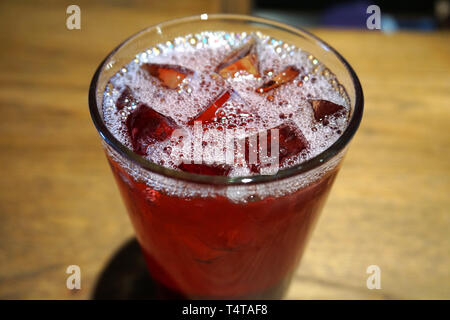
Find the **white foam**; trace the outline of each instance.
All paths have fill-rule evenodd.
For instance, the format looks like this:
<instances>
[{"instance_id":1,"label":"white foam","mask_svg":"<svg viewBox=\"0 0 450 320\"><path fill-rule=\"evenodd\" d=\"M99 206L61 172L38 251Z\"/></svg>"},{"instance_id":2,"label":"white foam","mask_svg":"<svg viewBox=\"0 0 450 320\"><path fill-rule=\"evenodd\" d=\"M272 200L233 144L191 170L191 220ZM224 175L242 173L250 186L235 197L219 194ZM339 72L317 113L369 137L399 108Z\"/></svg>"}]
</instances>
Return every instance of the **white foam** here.
<instances>
[{"instance_id":1,"label":"white foam","mask_svg":"<svg viewBox=\"0 0 450 320\"><path fill-rule=\"evenodd\" d=\"M114 103L127 85L136 99L164 115L171 117L193 140L194 136L193 128L185 123L202 111L226 88L231 88L237 93L224 106L226 112L235 108L252 115L258 115L257 121L247 125L261 130L273 128L289 118L298 126L309 144L308 151L292 159L288 165L292 166L307 160L319 154L336 141L347 125L347 117L331 117L327 126L314 121L313 110L307 99L325 99L345 107L344 114L349 114L349 101L345 93L338 91L338 81L330 71L307 52L293 46L260 34L253 35L219 32L205 32L195 35L187 35L159 45L141 53L110 80L104 96L104 119L107 126L117 139L131 149L131 143L125 125L126 118L134 110L132 105L118 112ZM256 49L259 60L260 79L248 74L224 80L215 76L212 71L232 50L242 45L250 37L256 38ZM156 63L177 64L195 71L194 75L186 78L179 90L163 88L158 80L140 69L140 65L147 62ZM255 90L289 65L295 65L302 72L295 80L265 94L258 94ZM175 145L169 139L151 146L146 157L153 162L172 168L176 167L168 152L164 152L165 148ZM250 175L248 168L235 168L229 173L232 177ZM272 102L267 99L268 95L274 96ZM219 139L213 135L209 139L213 141ZM211 154L203 154L204 158L211 157ZM305 183L296 183L297 186Z\"/></svg>"}]
</instances>

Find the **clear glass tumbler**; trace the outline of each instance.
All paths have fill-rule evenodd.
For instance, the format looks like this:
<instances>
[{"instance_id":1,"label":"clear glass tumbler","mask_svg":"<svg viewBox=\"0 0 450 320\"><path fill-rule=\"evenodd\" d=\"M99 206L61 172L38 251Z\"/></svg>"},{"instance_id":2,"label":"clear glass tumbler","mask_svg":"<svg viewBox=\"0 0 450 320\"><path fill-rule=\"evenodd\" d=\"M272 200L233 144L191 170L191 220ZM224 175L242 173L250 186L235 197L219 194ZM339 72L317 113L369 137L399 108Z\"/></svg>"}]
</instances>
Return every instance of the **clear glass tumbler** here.
<instances>
[{"instance_id":1,"label":"clear glass tumbler","mask_svg":"<svg viewBox=\"0 0 450 320\"><path fill-rule=\"evenodd\" d=\"M179 19L152 26L130 37L111 52L99 66L92 80L89 93L89 105L92 119L101 137L106 154L129 214L152 277L161 286L186 298L281 298L285 291L305 249L305 246L339 169L348 144L358 128L363 113L363 95L359 80L353 70L343 57L327 44L306 31L277 22L255 17L236 15L207 15ZM350 100L351 112L348 126L337 141L317 156L299 165L278 171L275 175L260 175L234 178L200 175L168 169L151 162L131 151L117 140L105 126L102 116L103 93L110 78L139 53L152 46L190 33L195 34L203 31L259 32L294 45L312 54L335 74Z\"/></svg>"}]
</instances>

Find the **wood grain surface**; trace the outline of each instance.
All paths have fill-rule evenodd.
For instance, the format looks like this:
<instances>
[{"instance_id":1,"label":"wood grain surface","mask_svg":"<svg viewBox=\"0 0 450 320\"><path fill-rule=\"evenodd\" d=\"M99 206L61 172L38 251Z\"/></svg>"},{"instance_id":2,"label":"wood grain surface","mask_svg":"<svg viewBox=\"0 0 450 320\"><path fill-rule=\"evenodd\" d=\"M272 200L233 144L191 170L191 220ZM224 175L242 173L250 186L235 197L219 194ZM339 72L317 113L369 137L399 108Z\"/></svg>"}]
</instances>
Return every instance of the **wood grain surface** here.
<instances>
[{"instance_id":1,"label":"wood grain surface","mask_svg":"<svg viewBox=\"0 0 450 320\"><path fill-rule=\"evenodd\" d=\"M89 114L87 100L88 86L95 69L108 52L126 37L149 25L177 17L219 11L220 1L135 1L130 5L125 1L78 1L82 14L81 30L68 31L65 25L67 1L1 1L0 9L0 165L0 299L89 299L101 273L115 252L134 235ZM444 32L383 34L379 32L317 29L312 31L332 45L348 59L360 77L365 95L365 112L361 127L352 143L340 173L287 296L291 299L359 299L450 298L450 209L450 32ZM75 291L66 289L66 267L72 264L80 265L82 272L82 289ZM368 290L366 268L373 263L381 268L381 290Z\"/></svg>"}]
</instances>

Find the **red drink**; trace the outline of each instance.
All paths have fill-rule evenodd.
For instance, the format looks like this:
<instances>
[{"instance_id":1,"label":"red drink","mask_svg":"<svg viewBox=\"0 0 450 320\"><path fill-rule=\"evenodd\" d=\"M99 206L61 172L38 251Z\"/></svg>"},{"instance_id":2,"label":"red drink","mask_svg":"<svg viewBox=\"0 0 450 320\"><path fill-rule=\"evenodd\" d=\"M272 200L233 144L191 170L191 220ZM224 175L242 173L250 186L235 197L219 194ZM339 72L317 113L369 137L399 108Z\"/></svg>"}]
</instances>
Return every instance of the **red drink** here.
<instances>
[{"instance_id":1,"label":"red drink","mask_svg":"<svg viewBox=\"0 0 450 320\"><path fill-rule=\"evenodd\" d=\"M336 175L347 143L358 126L361 109L355 114L355 98L348 95L334 74L314 56L293 45L252 30L248 27L249 32L235 33L206 31L175 38L135 52L137 57L115 74L111 74L101 101L102 123L98 124L98 115L93 112L94 121L105 139L108 159L127 208L152 276L162 286L189 298L276 298L281 297L303 253L308 238ZM350 68L346 76L356 80L350 93L362 95L356 77ZM106 60L93 79L94 84L97 80ZM342 60L343 69L350 67Z\"/></svg>"},{"instance_id":2,"label":"red drink","mask_svg":"<svg viewBox=\"0 0 450 320\"><path fill-rule=\"evenodd\" d=\"M286 196L278 197L268 197L243 204L235 203L222 196L185 198L168 195L150 188L146 184L135 181L116 163L110 160L111 166L124 199L152 276L167 288L192 298L277 298L284 290L304 250L309 235L336 175L335 171L306 187Z\"/></svg>"}]
</instances>

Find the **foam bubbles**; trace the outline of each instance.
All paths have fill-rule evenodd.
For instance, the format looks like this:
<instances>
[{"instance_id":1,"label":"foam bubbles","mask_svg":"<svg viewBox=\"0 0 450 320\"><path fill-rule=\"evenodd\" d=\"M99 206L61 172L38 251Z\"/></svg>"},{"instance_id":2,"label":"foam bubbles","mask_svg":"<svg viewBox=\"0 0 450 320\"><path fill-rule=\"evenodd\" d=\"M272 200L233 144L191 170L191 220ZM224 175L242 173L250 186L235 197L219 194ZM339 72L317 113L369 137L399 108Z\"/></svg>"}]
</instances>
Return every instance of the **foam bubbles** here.
<instances>
[{"instance_id":1,"label":"foam bubbles","mask_svg":"<svg viewBox=\"0 0 450 320\"><path fill-rule=\"evenodd\" d=\"M225 89L233 90L234 96L223 107L222 111L232 114L236 110L243 115L248 114L252 116L252 122L245 123L247 127L260 130L273 128L288 120L292 121L301 131L309 144L309 149L284 164L284 166L293 166L316 156L335 142L346 128L349 111L349 101L344 89L330 70L323 65L318 59L301 49L282 41L265 36L259 32L255 34L216 32L204 32L197 34L191 34L173 39L147 49L140 53L127 65L122 67L118 73L112 77L105 91L103 105L105 123L114 136L127 147L132 148L125 125L125 120L135 108L131 106L120 111L115 108L115 103L123 90L128 87L136 99L164 115L171 117L179 126L185 130L189 138L195 139L193 128L186 123L210 105ZM243 73L233 78L223 79L214 72L217 65L232 51L247 41L250 36L256 40L256 50L259 61L260 78ZM176 64L194 70L194 74L185 78L176 90L163 87L159 81L139 68L144 63ZM327 126L315 121L309 99L325 99L345 107L345 111L342 117L331 117ZM296 79L264 94L259 93L255 90L285 68L292 65L299 69L300 73ZM146 157L151 161L172 168L177 168L168 151L174 147L174 142L168 140L152 145ZM235 167L229 174L230 177L244 176L252 174L247 167ZM243 191L233 190L226 193L234 198L244 199ZM207 139L211 141L218 140L213 134ZM205 154L205 158L211 158L212 154Z\"/></svg>"}]
</instances>

